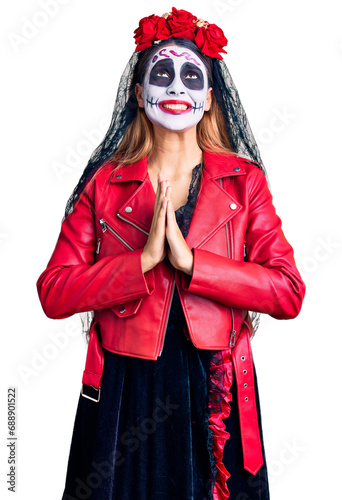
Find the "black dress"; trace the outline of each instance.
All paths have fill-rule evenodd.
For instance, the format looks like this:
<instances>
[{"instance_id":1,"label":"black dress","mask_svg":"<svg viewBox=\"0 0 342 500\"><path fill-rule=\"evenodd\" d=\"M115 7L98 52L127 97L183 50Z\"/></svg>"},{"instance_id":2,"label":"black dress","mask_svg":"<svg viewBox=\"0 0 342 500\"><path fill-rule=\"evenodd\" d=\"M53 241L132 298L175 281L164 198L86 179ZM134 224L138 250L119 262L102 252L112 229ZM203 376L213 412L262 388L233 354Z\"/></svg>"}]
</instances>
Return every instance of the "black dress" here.
<instances>
[{"instance_id":1,"label":"black dress","mask_svg":"<svg viewBox=\"0 0 342 500\"><path fill-rule=\"evenodd\" d=\"M255 477L243 468L243 461L236 393L230 350L220 351L197 349L186 337L183 330L185 320L178 293L175 287L162 354L155 361L117 354L104 349L104 367L100 402L96 403L80 396L75 421L67 470L65 489L62 500L221 500L228 498L236 500L269 500L266 460ZM184 237L187 235L196 201L201 169L200 163L193 170L187 203L176 211L177 222ZM223 432L225 442L222 456L214 452L214 443L219 430L214 425L219 414L221 421L221 440ZM257 407L263 452L264 453L257 383L255 378Z\"/></svg>"}]
</instances>

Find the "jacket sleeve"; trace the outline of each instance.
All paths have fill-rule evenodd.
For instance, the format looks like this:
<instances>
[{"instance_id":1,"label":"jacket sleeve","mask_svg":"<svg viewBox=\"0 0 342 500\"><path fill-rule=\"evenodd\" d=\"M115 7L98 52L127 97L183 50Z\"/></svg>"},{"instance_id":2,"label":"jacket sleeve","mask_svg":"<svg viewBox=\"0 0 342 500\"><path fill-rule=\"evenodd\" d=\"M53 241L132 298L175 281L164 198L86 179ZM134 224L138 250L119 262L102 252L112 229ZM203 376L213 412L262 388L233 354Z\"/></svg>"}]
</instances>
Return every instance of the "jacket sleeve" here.
<instances>
[{"instance_id":1,"label":"jacket sleeve","mask_svg":"<svg viewBox=\"0 0 342 500\"><path fill-rule=\"evenodd\" d=\"M89 186L81 195L72 212L64 218L56 246L45 271L41 275L37 282L38 293L44 312L48 317L58 319L64 318L80 312L108 308L149 295L153 292L155 286L153 269L144 274L141 265L141 258L142 248L95 260L96 240L93 197Z\"/></svg>"},{"instance_id":2,"label":"jacket sleeve","mask_svg":"<svg viewBox=\"0 0 342 500\"><path fill-rule=\"evenodd\" d=\"M272 202L272 196L268 188L266 178L261 170L255 169L249 190L249 207L248 224L245 236L246 246L246 261L233 260L203 249L193 248L194 259L192 276L182 273L182 285L185 290L206 297L235 308L266 313L277 319L288 319L296 317L300 311L305 293L305 285L296 267L292 248L284 236L281 226L281 220L277 215Z\"/></svg>"}]
</instances>

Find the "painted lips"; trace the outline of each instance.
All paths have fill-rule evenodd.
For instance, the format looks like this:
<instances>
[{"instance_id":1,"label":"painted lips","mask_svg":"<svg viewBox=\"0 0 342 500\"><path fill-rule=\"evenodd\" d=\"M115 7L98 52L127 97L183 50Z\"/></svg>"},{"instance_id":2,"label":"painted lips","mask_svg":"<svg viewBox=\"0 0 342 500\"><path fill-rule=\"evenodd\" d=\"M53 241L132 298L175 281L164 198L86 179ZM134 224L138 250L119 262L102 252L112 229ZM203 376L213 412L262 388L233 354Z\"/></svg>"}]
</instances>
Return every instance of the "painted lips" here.
<instances>
[{"instance_id":1,"label":"painted lips","mask_svg":"<svg viewBox=\"0 0 342 500\"><path fill-rule=\"evenodd\" d=\"M190 112L192 108L192 106L189 102L178 100L165 100L158 103L159 108L164 112L172 114L184 114Z\"/></svg>"}]
</instances>

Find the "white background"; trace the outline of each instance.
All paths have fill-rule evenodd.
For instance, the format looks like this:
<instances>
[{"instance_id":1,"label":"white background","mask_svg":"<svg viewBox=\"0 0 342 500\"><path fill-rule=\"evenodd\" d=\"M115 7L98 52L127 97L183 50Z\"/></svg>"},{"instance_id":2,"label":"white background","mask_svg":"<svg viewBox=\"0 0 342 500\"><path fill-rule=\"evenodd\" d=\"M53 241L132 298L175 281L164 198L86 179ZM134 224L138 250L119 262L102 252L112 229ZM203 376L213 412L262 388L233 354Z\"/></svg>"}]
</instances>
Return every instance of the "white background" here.
<instances>
[{"instance_id":1,"label":"white background","mask_svg":"<svg viewBox=\"0 0 342 500\"><path fill-rule=\"evenodd\" d=\"M1 462L0 493L3 498L14 498L7 492L6 403L8 386L16 386L18 396L17 499L61 500L73 426L86 352L78 316L56 321L46 318L38 300L35 283L46 265L56 242L66 202L90 156L109 124L121 73L135 48L133 34L140 18L154 13L160 15L174 7L188 10L223 29L229 41L225 60L231 72L260 148L269 177L276 210L283 221L283 231L294 249L296 261L308 288L302 310L296 319L281 322L265 315L252 345L258 377L272 500L341 498L340 481L341 415L339 411L340 387L340 360L341 261L342 241L340 202L341 138L341 98L342 38L337 1L289 0L282 2L263 0L182 1L176 4L164 1L126 2L78 0L19 0L2 4L1 177L0 258L1 262L1 326L0 458ZM64 165L66 171L58 176L56 165ZM56 348L57 337L65 343Z\"/></svg>"}]
</instances>

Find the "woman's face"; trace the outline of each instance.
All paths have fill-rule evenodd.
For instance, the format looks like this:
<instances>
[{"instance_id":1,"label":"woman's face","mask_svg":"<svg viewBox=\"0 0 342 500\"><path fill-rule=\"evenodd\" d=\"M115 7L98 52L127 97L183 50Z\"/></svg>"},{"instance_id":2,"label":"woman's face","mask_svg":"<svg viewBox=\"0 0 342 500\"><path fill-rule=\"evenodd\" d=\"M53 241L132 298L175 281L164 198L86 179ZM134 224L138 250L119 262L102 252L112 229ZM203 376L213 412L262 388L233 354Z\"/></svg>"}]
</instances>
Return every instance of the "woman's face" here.
<instances>
[{"instance_id":1,"label":"woman's face","mask_svg":"<svg viewBox=\"0 0 342 500\"><path fill-rule=\"evenodd\" d=\"M144 79L142 87L138 84L137 94L139 105L145 109L145 113L152 123L156 123L168 129L178 131L186 130L196 125L201 119L205 110L209 109L211 100L206 69L203 63L194 52L186 48L175 45L169 45L157 50L151 58Z\"/></svg>"}]
</instances>

